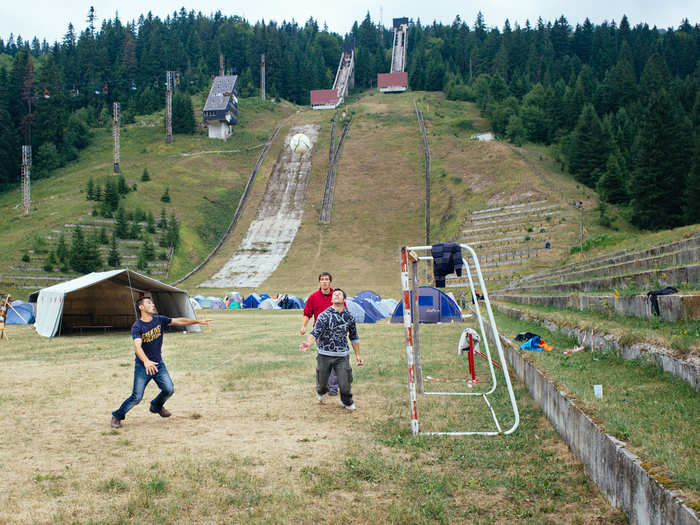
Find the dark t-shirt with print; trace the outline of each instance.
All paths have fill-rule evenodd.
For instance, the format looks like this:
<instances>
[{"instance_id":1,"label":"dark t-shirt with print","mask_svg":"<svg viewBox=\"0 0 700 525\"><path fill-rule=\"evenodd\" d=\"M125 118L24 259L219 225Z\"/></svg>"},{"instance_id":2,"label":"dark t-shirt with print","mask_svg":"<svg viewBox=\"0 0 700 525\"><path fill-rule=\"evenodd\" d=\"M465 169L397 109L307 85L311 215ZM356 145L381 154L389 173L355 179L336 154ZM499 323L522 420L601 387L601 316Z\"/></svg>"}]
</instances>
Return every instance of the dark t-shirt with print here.
<instances>
[{"instance_id":1,"label":"dark t-shirt with print","mask_svg":"<svg viewBox=\"0 0 700 525\"><path fill-rule=\"evenodd\" d=\"M142 338L142 348L147 357L152 361L159 363L162 361L161 350L163 339L163 334L165 329L170 323L172 319L169 317L155 314L150 322L145 322L139 319L132 326L132 339Z\"/></svg>"}]
</instances>

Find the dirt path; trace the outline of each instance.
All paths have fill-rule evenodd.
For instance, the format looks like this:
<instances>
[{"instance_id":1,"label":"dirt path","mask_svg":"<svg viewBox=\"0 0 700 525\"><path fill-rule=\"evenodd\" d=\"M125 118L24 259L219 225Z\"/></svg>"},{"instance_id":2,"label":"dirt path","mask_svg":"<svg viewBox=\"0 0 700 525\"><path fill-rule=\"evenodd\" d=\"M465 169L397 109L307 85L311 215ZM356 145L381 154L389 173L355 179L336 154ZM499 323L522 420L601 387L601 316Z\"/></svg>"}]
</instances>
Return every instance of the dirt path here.
<instances>
[{"instance_id":1,"label":"dirt path","mask_svg":"<svg viewBox=\"0 0 700 525\"><path fill-rule=\"evenodd\" d=\"M295 154L286 146L282 151L268 183L266 191L257 213L238 249L227 263L212 277L200 285L206 287L257 287L273 273L288 251L300 226L303 210L304 196L311 168L312 149L302 155ZM305 133L310 139L313 147L318 137L319 125L301 125L292 128L285 140L286 145L292 136L298 133Z\"/></svg>"}]
</instances>

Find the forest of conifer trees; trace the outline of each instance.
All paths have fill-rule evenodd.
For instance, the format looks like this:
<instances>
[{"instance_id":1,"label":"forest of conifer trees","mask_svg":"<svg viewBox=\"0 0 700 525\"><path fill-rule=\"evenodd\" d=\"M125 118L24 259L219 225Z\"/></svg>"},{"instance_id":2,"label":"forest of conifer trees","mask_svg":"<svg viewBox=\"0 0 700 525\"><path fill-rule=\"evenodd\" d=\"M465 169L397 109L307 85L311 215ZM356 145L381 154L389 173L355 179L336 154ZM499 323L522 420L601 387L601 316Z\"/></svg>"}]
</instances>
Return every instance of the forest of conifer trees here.
<instances>
[{"instance_id":1,"label":"forest of conifer trees","mask_svg":"<svg viewBox=\"0 0 700 525\"><path fill-rule=\"evenodd\" d=\"M649 230L700 222L700 24L683 20L678 27L661 30L643 23L631 28L627 19L595 25L588 20L573 27L563 15L553 23L539 20L534 25L489 27L480 13L471 25L457 17L451 25L410 23L407 52L407 68L411 90L444 91L449 99L476 102L499 136L518 145L526 141L552 145L553 155L580 183L596 189L605 201L624 207L635 225ZM17 186L20 175L20 146L30 140L33 147L33 177L43 177L76 158L90 140L90 128L111 124L111 102L120 101L124 123L164 107L165 70L178 71L178 93L189 94L208 89L212 74L218 73L220 53L225 56L225 68L239 75L240 97L257 94L260 53L266 53L267 94L308 105L309 90L331 86L344 41L353 41L356 49L356 90L376 86L376 74L390 70L392 31L373 22L369 14L344 37L321 27L312 19L305 23L249 22L239 16L204 15L183 9L162 20L149 14L125 25L116 17L95 27L96 12L89 10L86 28L78 34L70 23L61 42L47 43L10 35L6 42L0 38L0 191Z\"/></svg>"}]
</instances>

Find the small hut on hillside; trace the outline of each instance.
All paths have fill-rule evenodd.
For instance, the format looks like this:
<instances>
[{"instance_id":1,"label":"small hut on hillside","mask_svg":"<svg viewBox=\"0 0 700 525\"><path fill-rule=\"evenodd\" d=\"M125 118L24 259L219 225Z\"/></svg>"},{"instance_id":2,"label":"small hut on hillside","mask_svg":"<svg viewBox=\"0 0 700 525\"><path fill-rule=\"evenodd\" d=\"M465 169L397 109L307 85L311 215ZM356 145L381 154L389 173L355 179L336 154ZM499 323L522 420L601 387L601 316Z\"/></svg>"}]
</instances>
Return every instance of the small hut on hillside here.
<instances>
[{"instance_id":1,"label":"small hut on hillside","mask_svg":"<svg viewBox=\"0 0 700 525\"><path fill-rule=\"evenodd\" d=\"M203 110L203 119L206 123L208 127L208 137L226 140L230 135L232 131L232 126L236 124L238 119L238 100L237 96L238 82L238 75L229 75L215 77Z\"/></svg>"}]
</instances>

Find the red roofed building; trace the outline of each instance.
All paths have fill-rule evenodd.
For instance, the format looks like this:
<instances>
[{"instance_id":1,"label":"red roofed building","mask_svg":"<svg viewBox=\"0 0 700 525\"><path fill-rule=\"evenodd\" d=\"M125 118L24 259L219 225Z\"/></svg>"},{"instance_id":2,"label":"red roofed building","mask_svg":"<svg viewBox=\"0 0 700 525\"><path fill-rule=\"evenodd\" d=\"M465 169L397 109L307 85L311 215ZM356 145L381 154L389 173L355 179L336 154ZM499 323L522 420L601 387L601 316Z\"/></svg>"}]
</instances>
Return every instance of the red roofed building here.
<instances>
[{"instance_id":1,"label":"red roofed building","mask_svg":"<svg viewBox=\"0 0 700 525\"><path fill-rule=\"evenodd\" d=\"M333 109L337 107L339 103L339 99L337 91L333 88L328 90L310 90L310 102L313 109Z\"/></svg>"},{"instance_id":2,"label":"red roofed building","mask_svg":"<svg viewBox=\"0 0 700 525\"><path fill-rule=\"evenodd\" d=\"M407 72L399 72L395 73L389 73L379 74L377 79L379 91L384 93L389 92L397 92L406 91L408 84L408 76Z\"/></svg>"}]
</instances>

